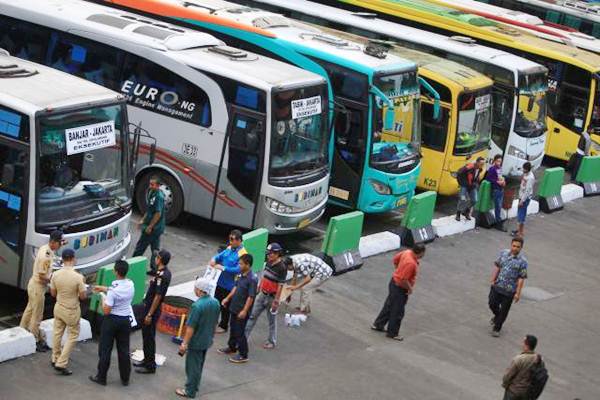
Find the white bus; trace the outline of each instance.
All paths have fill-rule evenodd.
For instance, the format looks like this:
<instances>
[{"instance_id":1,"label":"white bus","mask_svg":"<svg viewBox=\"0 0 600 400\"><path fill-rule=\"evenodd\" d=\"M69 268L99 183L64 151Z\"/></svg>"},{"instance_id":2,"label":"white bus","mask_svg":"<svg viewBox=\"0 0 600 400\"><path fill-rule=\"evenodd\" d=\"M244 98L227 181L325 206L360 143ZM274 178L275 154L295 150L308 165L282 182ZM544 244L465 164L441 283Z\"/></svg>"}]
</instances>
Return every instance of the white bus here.
<instances>
[{"instance_id":1,"label":"white bus","mask_svg":"<svg viewBox=\"0 0 600 400\"><path fill-rule=\"evenodd\" d=\"M100 86L47 67L10 56L5 50L0 51L0 283L25 288L32 273L34 258L38 248L48 242L50 232L60 228L64 230L67 247L75 250L77 261L76 268L86 274L125 255L131 240L129 225L131 213L131 189L128 162L128 127L125 97Z\"/></svg>"},{"instance_id":2,"label":"white bus","mask_svg":"<svg viewBox=\"0 0 600 400\"><path fill-rule=\"evenodd\" d=\"M494 82L492 93L493 103L492 147L489 153L492 158L496 154L504 154L503 174L514 177L521 175L522 164L526 161L530 161L534 169L540 166L543 158L546 139L546 109L547 69L539 64L506 52L479 45L473 39L460 37L448 37L377 18L375 14L367 13L356 13L304 0L233 0L238 3L252 6L283 14L292 18L310 23L321 25L371 38L389 40L406 47L430 53L468 66L490 77Z\"/></svg>"},{"instance_id":3,"label":"white bus","mask_svg":"<svg viewBox=\"0 0 600 400\"><path fill-rule=\"evenodd\" d=\"M20 1L0 0L0 46L8 47L16 56L28 58L101 84L127 95L130 120L151 130L158 143L155 164L138 168L135 179L135 198L143 213L148 179L155 174L162 181L167 203L167 221L172 221L184 211L218 222L246 228L265 227L273 233L285 233L301 229L320 218L327 202L328 170L329 108L326 83L322 77L278 61L227 46L212 36L107 7L78 0ZM283 124L291 128L280 134L273 128Z\"/></svg>"}]
</instances>

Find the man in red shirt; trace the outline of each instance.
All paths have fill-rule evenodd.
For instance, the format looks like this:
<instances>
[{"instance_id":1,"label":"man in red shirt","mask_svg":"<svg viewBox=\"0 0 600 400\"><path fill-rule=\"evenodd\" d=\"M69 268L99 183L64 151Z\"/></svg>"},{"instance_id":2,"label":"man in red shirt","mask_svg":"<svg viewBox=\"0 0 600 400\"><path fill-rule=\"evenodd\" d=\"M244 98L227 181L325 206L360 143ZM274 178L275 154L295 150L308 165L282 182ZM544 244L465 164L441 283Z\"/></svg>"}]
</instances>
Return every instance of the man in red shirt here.
<instances>
[{"instance_id":1,"label":"man in red shirt","mask_svg":"<svg viewBox=\"0 0 600 400\"><path fill-rule=\"evenodd\" d=\"M403 337L398 335L406 304L409 295L413 292L419 267L420 259L425 255L425 246L422 244L415 244L412 249L402 251L396 254L393 259L393 265L396 267L389 285L389 293L383 307L370 329L378 331L383 331L387 323L387 332L386 336L395 340L403 341Z\"/></svg>"}]
</instances>

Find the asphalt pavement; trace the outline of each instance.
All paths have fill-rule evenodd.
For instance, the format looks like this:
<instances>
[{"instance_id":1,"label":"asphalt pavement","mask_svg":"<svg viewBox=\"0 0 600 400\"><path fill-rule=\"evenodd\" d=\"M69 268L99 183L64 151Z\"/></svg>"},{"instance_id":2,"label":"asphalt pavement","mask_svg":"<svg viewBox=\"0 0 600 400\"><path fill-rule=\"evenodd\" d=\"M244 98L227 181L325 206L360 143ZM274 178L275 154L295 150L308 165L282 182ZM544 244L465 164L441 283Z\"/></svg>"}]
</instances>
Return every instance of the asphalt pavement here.
<instances>
[{"instance_id":1,"label":"asphalt pavement","mask_svg":"<svg viewBox=\"0 0 600 400\"><path fill-rule=\"evenodd\" d=\"M270 352L259 347L266 336L266 316L260 318L250 341L250 363L234 366L215 350L226 343L227 335L218 335L206 361L199 399L393 399L412 400L457 399L502 399L501 377L512 357L518 353L523 336L528 333L538 335L538 350L544 357L551 377L542 400L596 400L600 391L600 309L600 279L597 272L600 258L600 198L586 198L566 205L565 210L552 215L538 214L528 219L524 252L530 263L529 275L521 302L513 306L500 338L492 338L489 333L487 299L492 263L499 250L509 246L510 238L507 234L483 229L437 240L428 247L414 293L409 300L401 330L405 342L397 342L369 329L385 298L392 269L390 253L368 258L362 269L333 278L314 296L311 316L301 328L285 328L281 314L278 347ZM109 375L109 386L100 387L88 381L87 376L94 373L97 361L97 345L94 341L78 344L72 356L73 377L56 376L49 366L49 354L38 354L0 364L0 400L56 398L66 399L175 399L174 389L184 382L184 365L168 335L158 334L158 351L168 359L154 376L133 374L130 387L121 387L115 355ZM194 218L168 229L162 244L173 252L174 285L194 278L226 236L226 229ZM320 246L319 229L294 242L297 247L313 248ZM132 335L132 349L141 348L141 334L137 332Z\"/></svg>"}]
</instances>

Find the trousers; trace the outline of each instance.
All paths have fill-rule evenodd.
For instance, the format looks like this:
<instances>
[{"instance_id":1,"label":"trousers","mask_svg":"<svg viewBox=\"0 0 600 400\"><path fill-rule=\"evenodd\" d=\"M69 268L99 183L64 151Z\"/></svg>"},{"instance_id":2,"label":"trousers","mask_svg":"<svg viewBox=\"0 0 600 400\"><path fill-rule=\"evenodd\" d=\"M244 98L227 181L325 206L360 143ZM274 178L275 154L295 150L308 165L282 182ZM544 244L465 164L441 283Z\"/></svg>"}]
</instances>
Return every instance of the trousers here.
<instances>
[{"instance_id":1,"label":"trousers","mask_svg":"<svg viewBox=\"0 0 600 400\"><path fill-rule=\"evenodd\" d=\"M312 294L315 290L325 283L326 279L324 280L313 278L310 282L300 289L300 303L299 307L301 312L310 312L310 309Z\"/></svg>"},{"instance_id":2,"label":"trousers","mask_svg":"<svg viewBox=\"0 0 600 400\"><path fill-rule=\"evenodd\" d=\"M100 381L106 382L107 373L110 366L112 349L115 341L118 354L118 362L120 375L122 382L128 382L131 373L130 352L130 321L128 316L117 316L112 314L105 317L102 324L99 345L99 354L98 371L97 376Z\"/></svg>"},{"instance_id":3,"label":"trousers","mask_svg":"<svg viewBox=\"0 0 600 400\"><path fill-rule=\"evenodd\" d=\"M459 199L457 205L457 212L465 213L472 207L477 203L477 199L478 193L477 188L470 189L465 186L461 186L459 193Z\"/></svg>"},{"instance_id":4,"label":"trousers","mask_svg":"<svg viewBox=\"0 0 600 400\"><path fill-rule=\"evenodd\" d=\"M229 329L228 328L228 324L230 319L230 314L228 306L220 305L220 321L218 326L225 330ZM215 290L215 297L220 303L229 295L230 291L218 285Z\"/></svg>"},{"instance_id":5,"label":"trousers","mask_svg":"<svg viewBox=\"0 0 600 400\"><path fill-rule=\"evenodd\" d=\"M154 271L156 270L155 259L155 255L160 249L160 234L156 234L152 233L149 235L144 232L142 232L140 237L135 247L132 257L142 256L145 252L149 245L151 250L150 265L151 270Z\"/></svg>"},{"instance_id":6,"label":"trousers","mask_svg":"<svg viewBox=\"0 0 600 400\"><path fill-rule=\"evenodd\" d=\"M494 189L496 190L492 190L492 195L494 206L495 223L500 224L502 221L501 213L504 193L502 189Z\"/></svg>"},{"instance_id":7,"label":"trousers","mask_svg":"<svg viewBox=\"0 0 600 400\"><path fill-rule=\"evenodd\" d=\"M490 290L489 297L489 307L494 315L494 330L499 332L508 315L511 306L513 301L513 296L501 293L492 286Z\"/></svg>"},{"instance_id":8,"label":"trousers","mask_svg":"<svg viewBox=\"0 0 600 400\"><path fill-rule=\"evenodd\" d=\"M45 295L46 287L30 279L27 289L28 297L28 302L21 319L20 326L33 334L37 342L41 341L42 337L40 331L40 323L43 317Z\"/></svg>"},{"instance_id":9,"label":"trousers","mask_svg":"<svg viewBox=\"0 0 600 400\"><path fill-rule=\"evenodd\" d=\"M238 351L241 357L248 358L248 346L247 339L245 333L246 326L248 321L248 317L241 319L238 318L237 315L232 313L230 317L230 335L228 343L228 347L233 351Z\"/></svg>"},{"instance_id":10,"label":"trousers","mask_svg":"<svg viewBox=\"0 0 600 400\"><path fill-rule=\"evenodd\" d=\"M59 368L66 368L68 364L70 355L77 341L80 331L80 322L81 312L79 306L76 310L66 308L58 303L56 303L54 307L53 345L52 352L52 362ZM68 336L64 346L61 345L63 335L66 329L68 332Z\"/></svg>"},{"instance_id":11,"label":"trousers","mask_svg":"<svg viewBox=\"0 0 600 400\"><path fill-rule=\"evenodd\" d=\"M185 390L187 395L191 397L195 397L198 391L200 385L204 362L205 362L206 354L207 350L202 350L188 349L185 362L186 379Z\"/></svg>"},{"instance_id":12,"label":"trousers","mask_svg":"<svg viewBox=\"0 0 600 400\"><path fill-rule=\"evenodd\" d=\"M394 337L398 335L403 317L405 312L405 308L408 298L408 291L398 286L392 279L388 286L389 293L381 310L373 325L379 329L383 329L387 323L387 336Z\"/></svg>"},{"instance_id":13,"label":"trousers","mask_svg":"<svg viewBox=\"0 0 600 400\"><path fill-rule=\"evenodd\" d=\"M249 339L251 332L255 325L257 319L266 309L266 313L269 325L269 336L268 341L274 345L276 344L277 336L277 315L270 312L274 298L274 296L264 294L261 290L256 297L251 315L247 323L246 330L246 338Z\"/></svg>"},{"instance_id":14,"label":"trousers","mask_svg":"<svg viewBox=\"0 0 600 400\"><path fill-rule=\"evenodd\" d=\"M156 326L160 317L160 305L152 316L152 321L149 326L142 323L142 334L143 344L144 360L143 362L145 367L149 369L156 369L155 355L156 353L156 344L155 340L156 334ZM147 315L150 306L148 306L144 315Z\"/></svg>"}]
</instances>

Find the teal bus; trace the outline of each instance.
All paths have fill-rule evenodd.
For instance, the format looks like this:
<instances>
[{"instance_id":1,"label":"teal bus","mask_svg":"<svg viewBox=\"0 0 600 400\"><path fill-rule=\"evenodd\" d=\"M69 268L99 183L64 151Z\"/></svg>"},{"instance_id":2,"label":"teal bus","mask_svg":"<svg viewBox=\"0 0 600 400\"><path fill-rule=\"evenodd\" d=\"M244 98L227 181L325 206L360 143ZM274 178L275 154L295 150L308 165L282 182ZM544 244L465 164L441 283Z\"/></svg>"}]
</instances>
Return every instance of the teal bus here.
<instances>
[{"instance_id":1,"label":"teal bus","mask_svg":"<svg viewBox=\"0 0 600 400\"><path fill-rule=\"evenodd\" d=\"M189 1L167 0L110 0L110 4L161 18L213 34L235 47L265 55L290 63L328 78L334 101L333 131L330 153L331 174L329 192L329 202L338 206L360 210L367 213L387 212L405 206L414 193L421 166L420 139L420 86L424 87L435 102L435 109L439 115L439 94L417 75L417 65L413 62L387 53L386 47L379 42L364 46L324 33L310 26L296 22L280 15L219 0L197 0ZM301 134L303 128L279 123L273 136L279 134L283 138L290 134ZM272 35L260 35L255 28L264 29ZM251 29L243 29L243 23Z\"/></svg>"}]
</instances>

